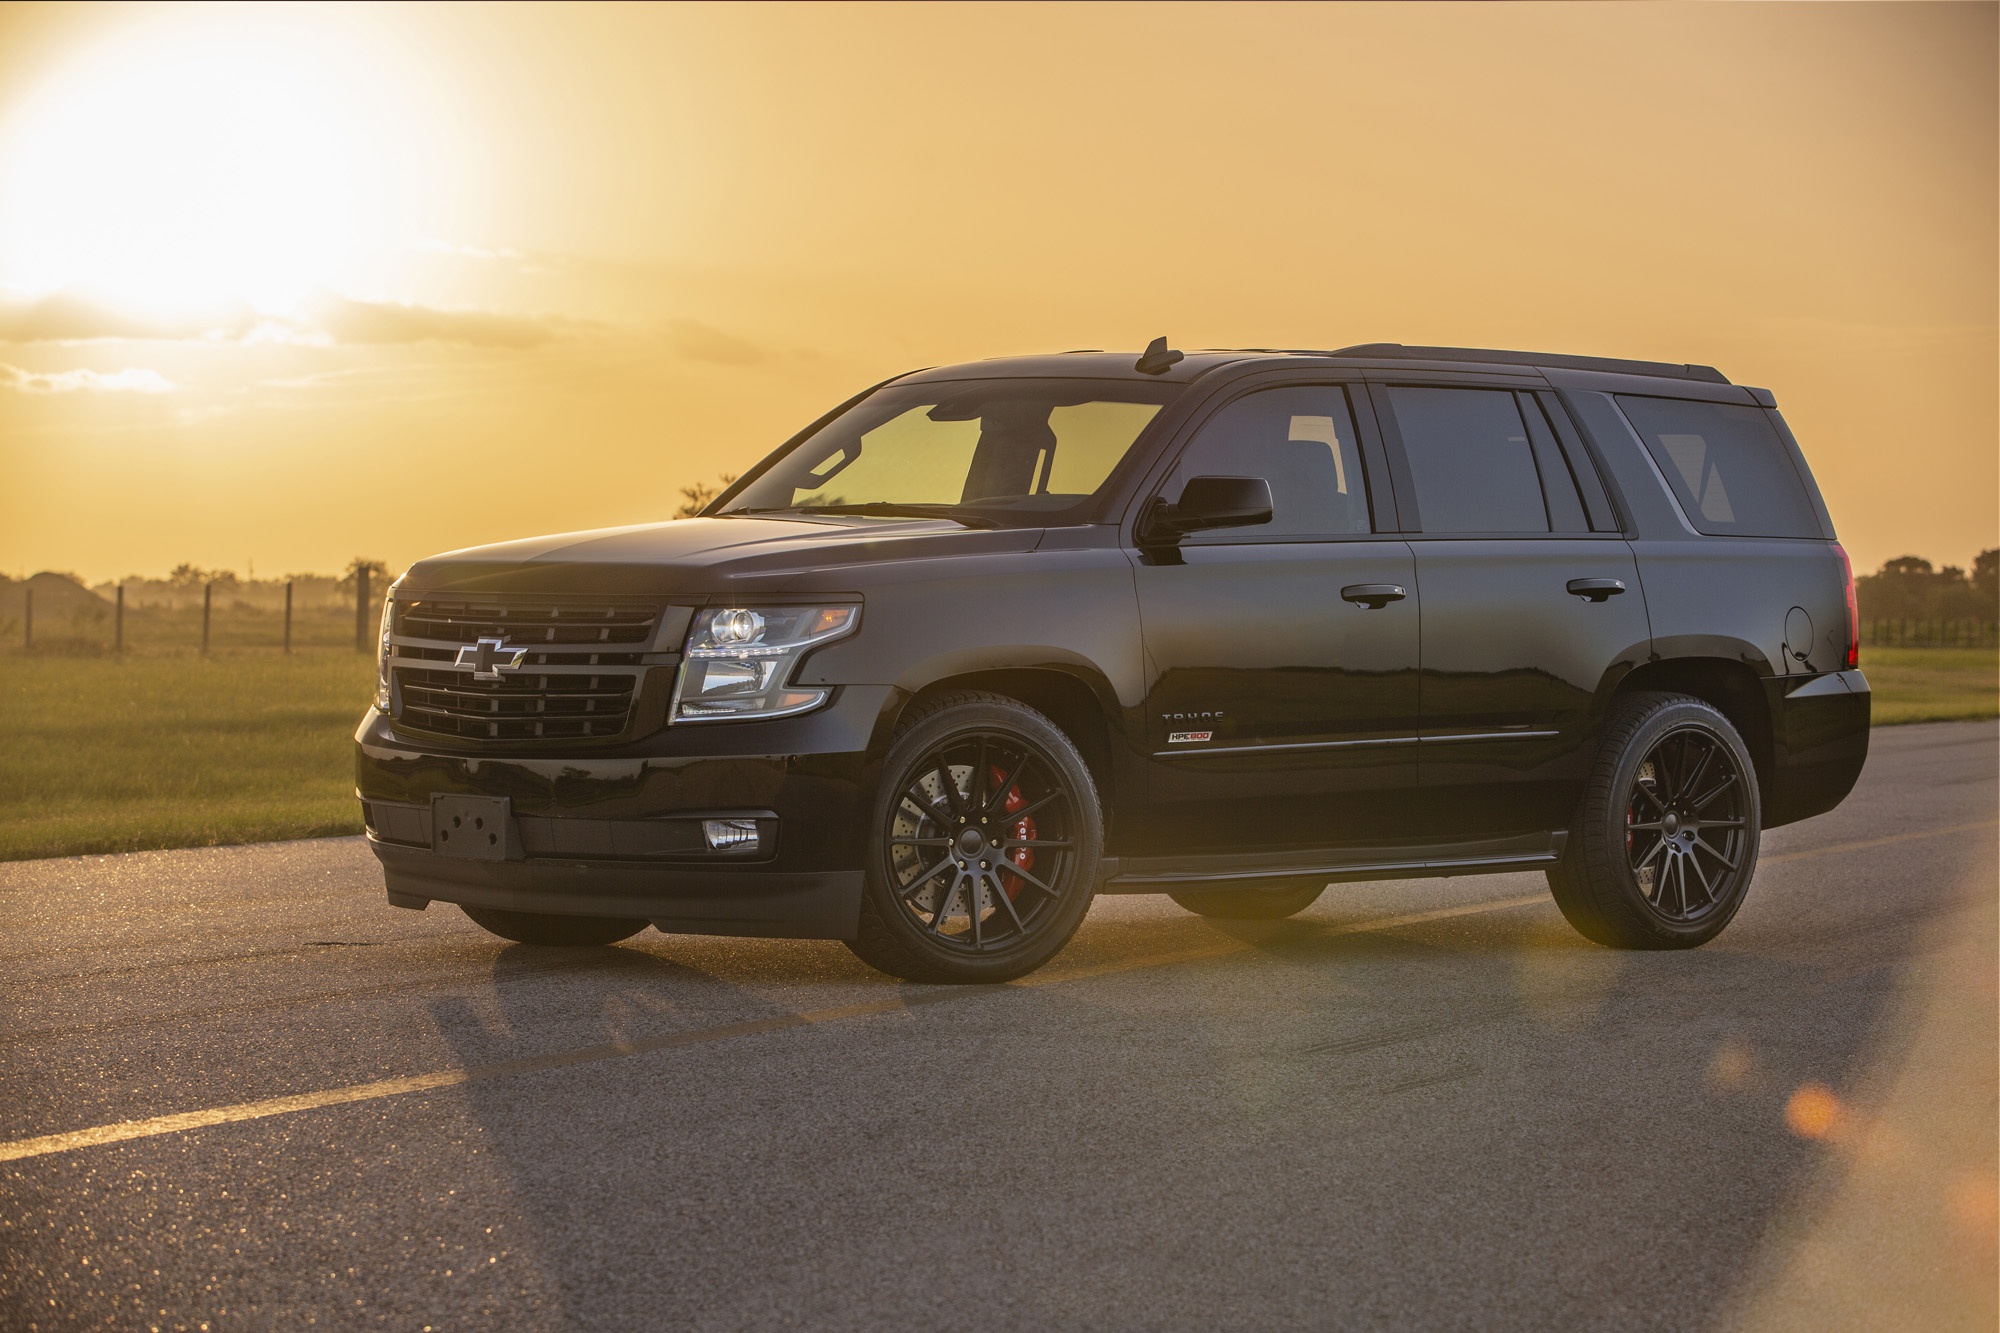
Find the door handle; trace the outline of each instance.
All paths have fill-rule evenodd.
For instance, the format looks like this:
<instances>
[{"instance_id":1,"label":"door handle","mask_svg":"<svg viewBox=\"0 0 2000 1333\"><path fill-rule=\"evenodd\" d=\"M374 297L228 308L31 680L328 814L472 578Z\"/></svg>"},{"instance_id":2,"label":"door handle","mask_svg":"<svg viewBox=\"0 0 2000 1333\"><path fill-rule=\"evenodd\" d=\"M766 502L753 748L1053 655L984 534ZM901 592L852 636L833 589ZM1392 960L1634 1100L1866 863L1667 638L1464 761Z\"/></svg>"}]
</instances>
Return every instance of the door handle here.
<instances>
[{"instance_id":1,"label":"door handle","mask_svg":"<svg viewBox=\"0 0 2000 1333\"><path fill-rule=\"evenodd\" d=\"M1363 604L1370 609L1379 609L1391 602L1402 600L1407 596L1406 589L1399 585L1389 584L1357 584L1345 586L1341 590L1342 599L1351 603Z\"/></svg>"},{"instance_id":2,"label":"door handle","mask_svg":"<svg viewBox=\"0 0 2000 1333\"><path fill-rule=\"evenodd\" d=\"M1566 590L1570 593L1593 603L1601 604L1610 597L1626 592L1626 586L1621 580L1610 578L1579 578L1568 580Z\"/></svg>"}]
</instances>

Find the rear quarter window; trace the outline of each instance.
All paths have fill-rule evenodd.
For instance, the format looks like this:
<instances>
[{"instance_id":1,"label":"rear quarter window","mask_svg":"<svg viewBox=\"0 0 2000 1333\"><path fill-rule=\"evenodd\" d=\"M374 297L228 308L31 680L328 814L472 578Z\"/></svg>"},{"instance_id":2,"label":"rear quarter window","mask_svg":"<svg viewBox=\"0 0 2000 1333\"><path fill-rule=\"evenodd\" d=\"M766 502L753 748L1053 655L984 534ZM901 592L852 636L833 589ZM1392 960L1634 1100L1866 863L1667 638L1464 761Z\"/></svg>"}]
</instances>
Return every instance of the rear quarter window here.
<instances>
[{"instance_id":1,"label":"rear quarter window","mask_svg":"<svg viewBox=\"0 0 2000 1333\"><path fill-rule=\"evenodd\" d=\"M1616 400L1672 488L1693 527L1706 535L1814 538L1824 535L1812 501L1786 446L1763 409L1751 406L1619 394Z\"/></svg>"}]
</instances>

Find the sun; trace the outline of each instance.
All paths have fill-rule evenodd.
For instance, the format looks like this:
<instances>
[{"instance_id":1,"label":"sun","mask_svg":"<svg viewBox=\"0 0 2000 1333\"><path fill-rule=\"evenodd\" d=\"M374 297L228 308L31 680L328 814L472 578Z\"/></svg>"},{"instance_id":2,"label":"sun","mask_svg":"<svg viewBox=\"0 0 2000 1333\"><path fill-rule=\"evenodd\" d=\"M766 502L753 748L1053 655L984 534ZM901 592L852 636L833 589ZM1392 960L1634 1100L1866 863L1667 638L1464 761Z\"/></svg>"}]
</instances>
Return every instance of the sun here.
<instances>
[{"instance_id":1,"label":"sun","mask_svg":"<svg viewBox=\"0 0 2000 1333\"><path fill-rule=\"evenodd\" d=\"M211 12L130 30L60 70L10 118L0 149L0 284L33 294L78 289L144 312L170 314L241 301L273 314L289 310L315 289L338 286L382 244L398 137L378 80L372 81L365 55L335 33L271 11Z\"/></svg>"}]
</instances>

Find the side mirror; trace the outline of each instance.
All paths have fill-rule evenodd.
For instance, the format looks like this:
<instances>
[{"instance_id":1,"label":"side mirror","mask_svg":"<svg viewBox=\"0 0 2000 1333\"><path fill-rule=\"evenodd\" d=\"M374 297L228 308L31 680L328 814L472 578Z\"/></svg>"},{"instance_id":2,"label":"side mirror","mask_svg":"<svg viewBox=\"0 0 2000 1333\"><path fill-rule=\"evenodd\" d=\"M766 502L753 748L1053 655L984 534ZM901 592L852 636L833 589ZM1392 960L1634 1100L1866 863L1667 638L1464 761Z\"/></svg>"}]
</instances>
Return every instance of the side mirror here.
<instances>
[{"instance_id":1,"label":"side mirror","mask_svg":"<svg viewBox=\"0 0 2000 1333\"><path fill-rule=\"evenodd\" d=\"M1188 479L1177 502L1156 501L1140 525L1141 544L1172 544L1191 532L1263 524L1272 520L1272 495L1266 479L1253 477L1200 476Z\"/></svg>"}]
</instances>

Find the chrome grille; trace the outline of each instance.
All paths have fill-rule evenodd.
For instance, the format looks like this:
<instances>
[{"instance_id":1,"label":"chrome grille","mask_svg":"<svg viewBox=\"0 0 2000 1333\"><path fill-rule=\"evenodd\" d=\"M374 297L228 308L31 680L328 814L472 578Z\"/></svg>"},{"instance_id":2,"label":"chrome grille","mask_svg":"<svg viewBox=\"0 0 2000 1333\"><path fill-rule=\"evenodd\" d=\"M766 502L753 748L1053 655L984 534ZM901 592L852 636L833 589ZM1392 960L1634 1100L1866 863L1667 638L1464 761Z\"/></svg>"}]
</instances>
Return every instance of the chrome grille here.
<instances>
[{"instance_id":1,"label":"chrome grille","mask_svg":"<svg viewBox=\"0 0 2000 1333\"><path fill-rule=\"evenodd\" d=\"M391 623L391 670L396 689L396 729L471 742L531 742L541 740L613 740L631 733L650 664L664 664L652 650L662 608L656 603L622 599L416 598L398 601ZM503 647L485 656L500 666L488 680L475 676L482 639Z\"/></svg>"}]
</instances>

